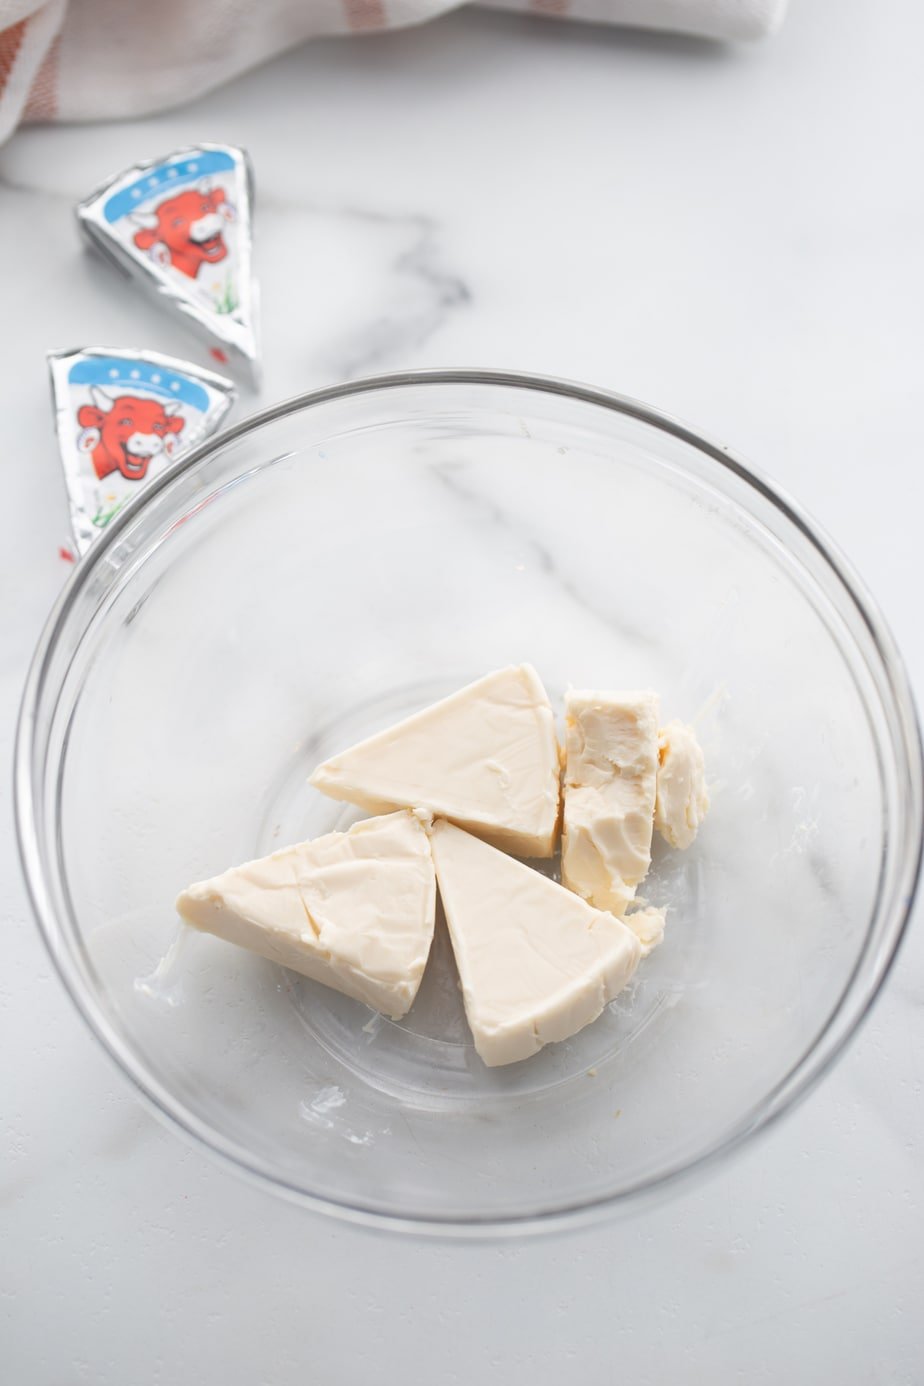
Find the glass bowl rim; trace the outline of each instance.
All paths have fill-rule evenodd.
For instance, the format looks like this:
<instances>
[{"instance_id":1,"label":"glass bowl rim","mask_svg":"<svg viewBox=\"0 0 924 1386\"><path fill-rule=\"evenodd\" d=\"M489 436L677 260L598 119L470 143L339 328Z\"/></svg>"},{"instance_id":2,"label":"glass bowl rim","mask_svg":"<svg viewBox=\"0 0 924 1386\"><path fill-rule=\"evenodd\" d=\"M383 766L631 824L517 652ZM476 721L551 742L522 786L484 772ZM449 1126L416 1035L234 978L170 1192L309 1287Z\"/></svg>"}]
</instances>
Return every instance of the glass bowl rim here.
<instances>
[{"instance_id":1,"label":"glass bowl rim","mask_svg":"<svg viewBox=\"0 0 924 1386\"><path fill-rule=\"evenodd\" d=\"M817 523L787 493L725 445L660 410L622 394L552 376L482 368L437 368L393 372L326 386L291 397L251 415L200 444L149 485L117 515L72 572L46 620L30 664L20 706L14 754L14 803L17 843L28 896L42 939L67 993L99 1043L154 1115L236 1171L298 1204L358 1225L453 1238L520 1234L588 1224L618 1210L638 1209L712 1166L794 1107L830 1070L869 1013L893 965L913 909L921 871L924 824L924 764L919 723L910 682L890 630L860 577ZM72 958L47 890L38 811L43 795L33 782L36 722L52 656L81 591L144 507L180 476L194 469L229 443L258 432L265 425L330 402L402 388L436 386L510 387L559 396L635 419L684 442L726 469L772 506L810 542L850 600L856 616L866 628L878 656L906 755L896 767L908 812L899 886L883 931L885 945L865 976L862 951L833 1011L809 1047L765 1097L698 1154L624 1190L518 1214L461 1215L397 1213L314 1193L286 1180L175 1100L124 1040L87 990ZM875 912L867 930L867 948Z\"/></svg>"}]
</instances>

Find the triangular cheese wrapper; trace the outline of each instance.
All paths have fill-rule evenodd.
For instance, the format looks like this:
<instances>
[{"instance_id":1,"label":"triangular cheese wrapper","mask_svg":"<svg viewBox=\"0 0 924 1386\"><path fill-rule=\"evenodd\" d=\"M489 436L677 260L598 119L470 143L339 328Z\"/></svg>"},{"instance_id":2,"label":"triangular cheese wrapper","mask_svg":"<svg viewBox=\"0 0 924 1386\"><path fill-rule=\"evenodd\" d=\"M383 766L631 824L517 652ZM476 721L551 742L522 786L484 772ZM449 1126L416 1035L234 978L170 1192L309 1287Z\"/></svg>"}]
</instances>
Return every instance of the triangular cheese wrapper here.
<instances>
[{"instance_id":1,"label":"triangular cheese wrapper","mask_svg":"<svg viewBox=\"0 0 924 1386\"><path fill-rule=\"evenodd\" d=\"M187 452L217 430L237 396L229 380L179 360L153 353L89 346L79 350L49 353L58 442L69 498L73 532L79 553L84 553L114 515Z\"/></svg>"},{"instance_id":2,"label":"triangular cheese wrapper","mask_svg":"<svg viewBox=\"0 0 924 1386\"><path fill-rule=\"evenodd\" d=\"M164 304L179 311L209 342L219 344L212 351L216 360L242 366L256 384L259 357L256 320L256 297L251 268L251 234L252 175L246 153L232 146L204 144L183 148L156 160L139 164L110 179L77 207L78 223L92 245L117 266L155 291Z\"/></svg>"},{"instance_id":3,"label":"triangular cheese wrapper","mask_svg":"<svg viewBox=\"0 0 924 1386\"><path fill-rule=\"evenodd\" d=\"M443 820L433 825L431 842L438 883L461 981L466 1013L478 1054L489 1067L526 1059L547 1043L567 1039L595 1019L632 977L642 952L637 936L613 915L593 909L585 901L527 865L509 857Z\"/></svg>"},{"instance_id":4,"label":"triangular cheese wrapper","mask_svg":"<svg viewBox=\"0 0 924 1386\"><path fill-rule=\"evenodd\" d=\"M523 856L548 857L554 852L559 824L559 755L552 711L545 690L531 665L504 667L325 762L312 774L310 783L331 797L357 804L368 812L381 813L400 807L419 808L456 823L501 848Z\"/></svg>"},{"instance_id":5,"label":"triangular cheese wrapper","mask_svg":"<svg viewBox=\"0 0 924 1386\"><path fill-rule=\"evenodd\" d=\"M334 833L284 849L187 888L177 899L176 908L186 922L336 989L395 1019L404 1016L414 1001L428 957L434 929L435 883L428 835L415 815L402 812L358 823L346 833Z\"/></svg>"}]
</instances>

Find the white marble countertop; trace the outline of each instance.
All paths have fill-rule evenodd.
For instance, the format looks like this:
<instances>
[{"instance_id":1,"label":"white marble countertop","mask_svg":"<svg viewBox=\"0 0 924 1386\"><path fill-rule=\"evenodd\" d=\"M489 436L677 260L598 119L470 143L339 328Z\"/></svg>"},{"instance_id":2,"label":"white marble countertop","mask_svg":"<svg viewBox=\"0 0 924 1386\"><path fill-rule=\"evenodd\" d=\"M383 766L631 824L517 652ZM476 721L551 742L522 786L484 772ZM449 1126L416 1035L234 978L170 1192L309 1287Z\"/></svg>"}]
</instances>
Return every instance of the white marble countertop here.
<instances>
[{"instance_id":1,"label":"white marble countertop","mask_svg":"<svg viewBox=\"0 0 924 1386\"><path fill-rule=\"evenodd\" d=\"M197 358L189 336L80 251L70 208L110 170L199 138L248 146L259 178L257 264L263 290L266 385L241 411L335 378L410 365L497 364L586 379L646 399L728 441L799 497L854 560L886 611L919 688L924 684L924 638L920 614L920 289L924 187L911 159L909 132L920 125L924 12L902 0L844 1L796 0L778 40L744 51L470 12L422 31L307 47L180 111L131 125L27 130L0 152L0 238L4 260L0 390L5 424L0 685L3 764L29 652L66 571L56 552L67 525L43 360L48 346L131 343ZM50 967L29 915L14 854L8 791L0 807L2 1106L0 1345L4 1379L22 1386L168 1386L189 1381L244 1386L408 1380L413 1383L693 1382L910 1384L922 1381L924 936L919 916L876 1011L835 1071L795 1113L708 1179L641 1217L556 1240L495 1245L423 1245L345 1227L296 1210L241 1182L151 1119L84 1029Z\"/></svg>"}]
</instances>

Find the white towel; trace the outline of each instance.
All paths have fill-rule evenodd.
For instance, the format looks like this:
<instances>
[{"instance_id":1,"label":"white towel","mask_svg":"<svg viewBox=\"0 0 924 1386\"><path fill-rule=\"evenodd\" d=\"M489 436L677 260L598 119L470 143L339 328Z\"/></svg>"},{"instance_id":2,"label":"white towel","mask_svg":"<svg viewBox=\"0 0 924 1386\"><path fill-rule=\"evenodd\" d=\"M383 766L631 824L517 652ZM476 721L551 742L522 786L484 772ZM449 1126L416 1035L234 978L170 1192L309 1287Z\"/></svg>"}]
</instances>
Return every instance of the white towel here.
<instances>
[{"instance_id":1,"label":"white towel","mask_svg":"<svg viewBox=\"0 0 924 1386\"><path fill-rule=\"evenodd\" d=\"M314 36L380 30L418 23L459 7L461 0L44 0L0 0L0 142L22 121L79 120L134 117L184 102L290 47ZM788 0L486 0L495 7L549 16L689 33L717 40L755 39L771 33L782 21Z\"/></svg>"}]
</instances>

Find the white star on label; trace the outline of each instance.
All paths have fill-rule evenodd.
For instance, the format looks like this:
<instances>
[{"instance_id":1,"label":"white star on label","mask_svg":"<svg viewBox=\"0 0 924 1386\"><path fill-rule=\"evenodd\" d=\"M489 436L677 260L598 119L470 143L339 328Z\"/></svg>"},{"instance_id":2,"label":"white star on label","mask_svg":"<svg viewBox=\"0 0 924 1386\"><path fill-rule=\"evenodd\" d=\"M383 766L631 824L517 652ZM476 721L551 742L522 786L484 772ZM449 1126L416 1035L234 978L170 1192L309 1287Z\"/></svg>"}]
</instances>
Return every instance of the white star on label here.
<instances>
[{"instance_id":1,"label":"white star on label","mask_svg":"<svg viewBox=\"0 0 924 1386\"><path fill-rule=\"evenodd\" d=\"M130 379L139 379L141 374L139 370L135 369L130 372Z\"/></svg>"},{"instance_id":2,"label":"white star on label","mask_svg":"<svg viewBox=\"0 0 924 1386\"><path fill-rule=\"evenodd\" d=\"M160 375L155 373L151 377L151 383L156 384L160 383L161 378Z\"/></svg>"},{"instance_id":3,"label":"white star on label","mask_svg":"<svg viewBox=\"0 0 924 1386\"><path fill-rule=\"evenodd\" d=\"M172 381L170 388L175 391L179 391L181 387L179 381Z\"/></svg>"},{"instance_id":4,"label":"white star on label","mask_svg":"<svg viewBox=\"0 0 924 1386\"><path fill-rule=\"evenodd\" d=\"M110 369L109 374L110 378L114 379L118 379L118 369Z\"/></svg>"}]
</instances>

